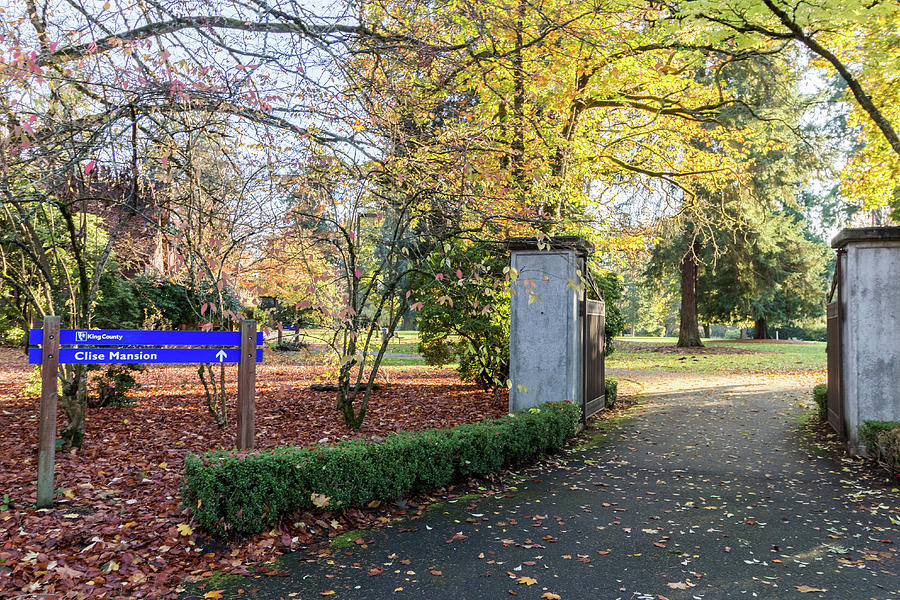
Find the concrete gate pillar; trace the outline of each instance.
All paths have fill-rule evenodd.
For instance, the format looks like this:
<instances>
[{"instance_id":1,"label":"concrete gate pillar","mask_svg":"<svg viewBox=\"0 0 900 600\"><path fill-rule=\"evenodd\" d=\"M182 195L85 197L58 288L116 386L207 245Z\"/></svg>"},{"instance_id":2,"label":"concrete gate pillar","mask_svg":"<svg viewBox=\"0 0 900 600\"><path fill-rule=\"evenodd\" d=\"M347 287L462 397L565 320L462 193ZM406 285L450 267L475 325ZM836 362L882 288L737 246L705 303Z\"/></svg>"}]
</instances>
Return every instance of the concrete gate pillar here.
<instances>
[{"instance_id":1,"label":"concrete gate pillar","mask_svg":"<svg viewBox=\"0 0 900 600\"><path fill-rule=\"evenodd\" d=\"M586 256L593 251L593 245L580 237L567 236L545 239L540 248L536 238L516 238L506 241L511 253L511 266L517 274L512 289L510 323L510 379L509 412L536 406L549 401L568 401L581 405L583 392L583 315L580 309L584 296L581 276L584 272Z\"/></svg>"},{"instance_id":2,"label":"concrete gate pillar","mask_svg":"<svg viewBox=\"0 0 900 600\"><path fill-rule=\"evenodd\" d=\"M867 420L900 421L900 311L900 227L843 228L830 244L837 250L838 294L841 347L839 364L835 372L829 372L829 380L833 376L838 380L829 382L829 386L839 386L849 452L856 454L864 453L858 437L858 426Z\"/></svg>"}]
</instances>

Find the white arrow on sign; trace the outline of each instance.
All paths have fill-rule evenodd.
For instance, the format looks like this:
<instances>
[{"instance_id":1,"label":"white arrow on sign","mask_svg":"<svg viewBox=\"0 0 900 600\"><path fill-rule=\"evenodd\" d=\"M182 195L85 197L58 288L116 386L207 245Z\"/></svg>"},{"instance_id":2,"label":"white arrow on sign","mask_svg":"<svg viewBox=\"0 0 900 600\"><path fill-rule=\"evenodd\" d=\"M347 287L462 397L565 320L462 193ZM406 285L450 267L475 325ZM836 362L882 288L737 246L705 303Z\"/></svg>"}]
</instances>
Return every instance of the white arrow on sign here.
<instances>
[{"instance_id":1,"label":"white arrow on sign","mask_svg":"<svg viewBox=\"0 0 900 600\"><path fill-rule=\"evenodd\" d=\"M220 363L224 361L224 360L227 356L226 352L223 350L219 350L215 356L218 358Z\"/></svg>"}]
</instances>

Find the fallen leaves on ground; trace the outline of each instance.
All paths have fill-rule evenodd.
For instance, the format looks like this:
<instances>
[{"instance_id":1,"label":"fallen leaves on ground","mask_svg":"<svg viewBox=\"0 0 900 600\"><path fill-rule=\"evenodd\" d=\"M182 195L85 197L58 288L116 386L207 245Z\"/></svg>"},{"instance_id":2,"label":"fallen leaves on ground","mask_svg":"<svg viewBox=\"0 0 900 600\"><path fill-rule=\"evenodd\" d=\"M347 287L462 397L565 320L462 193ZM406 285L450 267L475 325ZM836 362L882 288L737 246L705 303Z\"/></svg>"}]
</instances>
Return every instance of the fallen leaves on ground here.
<instances>
[{"instance_id":1,"label":"fallen leaves on ground","mask_svg":"<svg viewBox=\"0 0 900 600\"><path fill-rule=\"evenodd\" d=\"M235 439L236 368L227 372L230 424L220 432L208 414L194 367L152 365L138 378L144 387L136 392L136 407L88 409L84 450L57 453L55 487L61 492L53 509L35 510L39 398L23 396L23 389L32 372L20 350L0 348L0 428L18 433L0 439L0 494L9 494L12 505L0 514L0 596L29 587L28 593L50 593L73 598L174 597L181 583L201 581L214 572L246 575L251 565L337 534L343 529L377 525L380 518L404 511L392 506L322 515L303 514L274 530L228 546L212 543L192 528L189 512L181 508L179 492L185 454L233 447ZM396 432L448 427L506 414L507 403L460 382L451 369L387 367L382 370L388 381L373 393L361 432L346 428L334 406L334 393L310 391L309 385L325 378L325 367L292 363L280 356L257 367L257 448L328 443L355 438L375 438ZM65 418L60 405L58 426L64 428Z\"/></svg>"},{"instance_id":2,"label":"fallen leaves on ground","mask_svg":"<svg viewBox=\"0 0 900 600\"><path fill-rule=\"evenodd\" d=\"M803 593L808 593L827 592L827 589L820 588L816 588L805 585L799 585L794 587L800 592Z\"/></svg>"}]
</instances>

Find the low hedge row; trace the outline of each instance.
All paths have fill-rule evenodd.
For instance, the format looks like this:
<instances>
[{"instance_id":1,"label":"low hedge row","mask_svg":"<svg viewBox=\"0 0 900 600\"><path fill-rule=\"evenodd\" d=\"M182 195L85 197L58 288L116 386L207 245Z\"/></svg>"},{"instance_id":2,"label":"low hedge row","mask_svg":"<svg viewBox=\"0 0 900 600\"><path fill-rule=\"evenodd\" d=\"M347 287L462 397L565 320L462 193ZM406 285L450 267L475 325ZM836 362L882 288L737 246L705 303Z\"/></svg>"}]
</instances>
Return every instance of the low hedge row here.
<instances>
[{"instance_id":1,"label":"low hedge row","mask_svg":"<svg viewBox=\"0 0 900 600\"><path fill-rule=\"evenodd\" d=\"M548 403L541 406L496 419L439 430L394 435L380 442L350 441L327 447L287 447L249 453L221 451L186 457L182 499L200 526L214 536L236 538L255 534L273 527L281 516L297 509L340 509L364 506L375 500L392 501L409 494L437 489L464 477L486 475L506 465L516 464L544 453L559 450L567 438L575 434L581 407L568 403Z\"/></svg>"}]
</instances>

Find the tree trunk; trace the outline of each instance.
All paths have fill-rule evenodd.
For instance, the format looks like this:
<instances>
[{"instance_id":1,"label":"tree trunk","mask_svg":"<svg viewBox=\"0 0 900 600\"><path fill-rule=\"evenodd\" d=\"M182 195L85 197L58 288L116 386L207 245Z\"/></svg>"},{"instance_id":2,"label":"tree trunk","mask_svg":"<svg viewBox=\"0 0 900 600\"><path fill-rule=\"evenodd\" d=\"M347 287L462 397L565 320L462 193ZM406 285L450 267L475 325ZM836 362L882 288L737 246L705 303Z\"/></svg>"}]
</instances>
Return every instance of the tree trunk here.
<instances>
[{"instance_id":1,"label":"tree trunk","mask_svg":"<svg viewBox=\"0 0 900 600\"><path fill-rule=\"evenodd\" d=\"M768 332L767 322L765 316L756 320L754 326L754 339L770 339Z\"/></svg>"},{"instance_id":2,"label":"tree trunk","mask_svg":"<svg viewBox=\"0 0 900 600\"><path fill-rule=\"evenodd\" d=\"M696 256L699 249L699 243L695 240L690 245L681 263L681 307L679 337L676 347L702 347L703 345L700 339L697 311L696 293L697 281L697 261Z\"/></svg>"},{"instance_id":3,"label":"tree trunk","mask_svg":"<svg viewBox=\"0 0 900 600\"><path fill-rule=\"evenodd\" d=\"M67 426L60 434L66 448L73 447L82 448L85 431L85 422L87 403L87 370L85 365L74 365L72 377L63 379L60 400L69 422Z\"/></svg>"},{"instance_id":4,"label":"tree trunk","mask_svg":"<svg viewBox=\"0 0 900 600\"><path fill-rule=\"evenodd\" d=\"M28 356L29 349L29 345L30 329L31 323L29 317L29 310L27 304L22 312L23 314L23 346L24 354ZM16 295L18 292L16 289Z\"/></svg>"}]
</instances>

